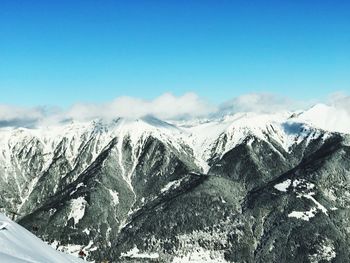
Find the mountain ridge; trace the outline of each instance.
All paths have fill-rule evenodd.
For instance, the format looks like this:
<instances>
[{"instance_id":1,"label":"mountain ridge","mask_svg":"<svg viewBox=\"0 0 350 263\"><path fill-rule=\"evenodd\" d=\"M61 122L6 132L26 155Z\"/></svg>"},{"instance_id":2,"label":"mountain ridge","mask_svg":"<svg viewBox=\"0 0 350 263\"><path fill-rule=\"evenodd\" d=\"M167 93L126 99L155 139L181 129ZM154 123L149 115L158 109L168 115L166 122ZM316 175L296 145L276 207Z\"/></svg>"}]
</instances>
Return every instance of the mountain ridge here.
<instances>
[{"instance_id":1,"label":"mountain ridge","mask_svg":"<svg viewBox=\"0 0 350 263\"><path fill-rule=\"evenodd\" d=\"M308 160L323 160L334 158L334 164L321 165L316 161L309 162L312 168L322 174L328 170L335 182L343 182L350 170L346 163L348 135L321 129L304 118L311 112L239 113L212 120L165 122L149 116L138 119L116 119L111 122L98 120L34 129L0 128L0 186L2 193L0 200L1 211L6 213L17 212L18 222L29 229L37 229L36 234L59 250L76 255L81 249L85 250L90 260L103 260L133 262L139 260L161 262L174 262L196 258L201 262L209 262L214 259L223 262L258 262L263 259L274 257L286 263L278 252L269 256L264 247L255 245L268 237L251 229L253 222L259 230L268 213L284 223L285 215L272 210L282 202L300 209L300 200L292 195L278 202L270 198L268 194L281 193L274 186L280 184L289 186L300 191L300 199L309 200L310 213L296 211L289 213L311 220L319 220L319 207L326 207L323 202L332 202L333 194L343 201L342 211L347 211L347 190L339 183L335 183L335 190L317 188L318 193L301 192L302 186L311 184L307 174ZM260 196L252 199L253 205L246 209L245 204L248 196ZM302 174L298 182L290 177L296 170ZM313 179L312 184L331 187L327 183ZM290 217L284 227L292 227L295 217ZM339 254L343 259L344 255L333 246L334 258ZM259 189L268 189L261 195L252 194ZM277 236L273 224L268 223L267 227ZM311 260L311 253L307 252L302 260ZM332 210L325 220L337 212ZM331 242L329 236L321 242ZM298 258L304 252L295 252ZM254 214L254 220L250 223L249 218ZM345 238L337 241L346 244ZM246 237L241 236L240 231L245 232ZM278 242L286 242L280 236ZM316 111L312 107L311 116ZM316 158L317 154L324 155ZM337 146L338 150L331 150Z\"/></svg>"}]
</instances>

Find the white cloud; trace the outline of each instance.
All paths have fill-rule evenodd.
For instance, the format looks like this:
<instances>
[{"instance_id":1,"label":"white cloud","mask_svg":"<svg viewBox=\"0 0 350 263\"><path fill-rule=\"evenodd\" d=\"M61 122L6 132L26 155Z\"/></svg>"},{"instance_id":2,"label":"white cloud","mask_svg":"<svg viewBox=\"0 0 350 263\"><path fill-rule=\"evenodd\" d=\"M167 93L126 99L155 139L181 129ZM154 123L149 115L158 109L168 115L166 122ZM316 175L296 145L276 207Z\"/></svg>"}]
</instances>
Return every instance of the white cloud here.
<instances>
[{"instance_id":1,"label":"white cloud","mask_svg":"<svg viewBox=\"0 0 350 263\"><path fill-rule=\"evenodd\" d=\"M169 93L166 93L152 100L146 100L130 97L119 97L111 102L100 104L75 104L67 113L68 118L84 120L88 119L99 118L112 119L117 117L136 118L149 115L162 119L174 119L185 118L202 117L207 115L216 110L216 108L212 105L200 98L194 93L187 93L182 96L177 97Z\"/></svg>"},{"instance_id":2,"label":"white cloud","mask_svg":"<svg viewBox=\"0 0 350 263\"><path fill-rule=\"evenodd\" d=\"M291 111L299 109L304 109L310 106L313 103L310 101L301 101L293 100L290 98L269 93L250 93L232 99L224 103L220 107L220 113L223 114L239 112L250 112L269 113L279 111L289 110Z\"/></svg>"},{"instance_id":3,"label":"white cloud","mask_svg":"<svg viewBox=\"0 0 350 263\"><path fill-rule=\"evenodd\" d=\"M345 110L349 115L350 113L350 96L349 96L342 92L336 92L338 93L334 93L329 96L329 101L328 103L335 108Z\"/></svg>"},{"instance_id":4,"label":"white cloud","mask_svg":"<svg viewBox=\"0 0 350 263\"><path fill-rule=\"evenodd\" d=\"M110 120L120 117L131 118L138 118L143 116L150 115L162 119L186 119L203 117L215 112L217 108L199 97L194 93L187 93L181 96L175 96L169 93L166 93L152 100L147 100L130 97L119 97L110 102L98 104L88 103L77 103L67 110L62 110L55 108L40 107L34 108L28 108L5 105L0 105L0 127L12 126L21 127L32 127L38 125L47 125L71 120L86 121L99 118Z\"/></svg>"},{"instance_id":5,"label":"white cloud","mask_svg":"<svg viewBox=\"0 0 350 263\"><path fill-rule=\"evenodd\" d=\"M34 126L39 122L47 118L48 116L53 114L53 111L47 108L42 107L28 108L21 107L8 105L0 105L0 127L9 126L13 126L30 127Z\"/></svg>"},{"instance_id":6,"label":"white cloud","mask_svg":"<svg viewBox=\"0 0 350 263\"><path fill-rule=\"evenodd\" d=\"M78 103L66 110L44 107L28 108L5 105L0 105L0 127L12 126L19 127L31 127L41 125L47 125L72 120L84 121L99 118L110 120L120 117L131 118L138 118L146 115L150 115L164 120L185 119L208 117L239 112L273 112L287 110L306 109L317 101L297 101L289 98L266 93L253 93L240 96L232 99L220 105L214 105L201 98L196 93L187 93L181 96L176 96L170 93L166 93L152 100L148 100L131 97L119 97L109 102L97 104L91 103ZM350 114L350 97L340 93L330 95L329 104L339 108L346 109Z\"/></svg>"},{"instance_id":7,"label":"white cloud","mask_svg":"<svg viewBox=\"0 0 350 263\"><path fill-rule=\"evenodd\" d=\"M29 118L36 119L40 118L43 116L43 112L41 108L37 108L27 109L24 108L7 105L0 105L0 119L6 121L12 120L20 117L25 119Z\"/></svg>"}]
</instances>

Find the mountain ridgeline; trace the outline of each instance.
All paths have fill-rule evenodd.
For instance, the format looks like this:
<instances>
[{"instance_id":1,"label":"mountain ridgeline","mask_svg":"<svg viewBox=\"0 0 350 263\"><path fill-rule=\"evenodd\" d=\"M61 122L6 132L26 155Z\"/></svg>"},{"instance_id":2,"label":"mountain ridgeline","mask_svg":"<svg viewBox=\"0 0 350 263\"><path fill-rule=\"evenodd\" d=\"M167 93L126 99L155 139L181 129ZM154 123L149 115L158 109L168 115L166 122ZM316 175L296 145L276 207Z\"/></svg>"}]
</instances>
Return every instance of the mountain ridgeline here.
<instances>
[{"instance_id":1,"label":"mountain ridgeline","mask_svg":"<svg viewBox=\"0 0 350 263\"><path fill-rule=\"evenodd\" d=\"M348 135L321 129L304 118L309 112L300 112L296 114L286 113L264 114L242 113L209 120L165 122L149 117L134 120L122 119L107 121L78 122L43 128L0 128L0 202L1 212L15 217L17 222L34 233L56 249L76 255L82 250L86 253L86 260L119 262L350 262L350 140Z\"/></svg>"}]
</instances>

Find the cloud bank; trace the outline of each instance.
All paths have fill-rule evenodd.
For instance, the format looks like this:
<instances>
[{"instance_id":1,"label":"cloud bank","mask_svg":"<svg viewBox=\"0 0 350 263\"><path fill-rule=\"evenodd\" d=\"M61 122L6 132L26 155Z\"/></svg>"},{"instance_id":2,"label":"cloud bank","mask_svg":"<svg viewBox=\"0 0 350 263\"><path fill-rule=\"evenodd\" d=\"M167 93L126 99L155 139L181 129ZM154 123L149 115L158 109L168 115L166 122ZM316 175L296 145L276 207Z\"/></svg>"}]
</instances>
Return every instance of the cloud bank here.
<instances>
[{"instance_id":1,"label":"cloud bank","mask_svg":"<svg viewBox=\"0 0 350 263\"><path fill-rule=\"evenodd\" d=\"M41 121L43 121L50 117L53 113L52 111L44 107L26 108L9 105L4 104L0 105L0 127L33 127L37 125Z\"/></svg>"},{"instance_id":2,"label":"cloud bank","mask_svg":"<svg viewBox=\"0 0 350 263\"><path fill-rule=\"evenodd\" d=\"M166 93L152 100L145 100L137 98L127 97L120 97L110 102L102 104L75 104L67 113L68 118L83 120L97 118L112 119L117 117L138 118L147 115L151 115L161 119L167 119L190 118L205 116L216 110L215 106L211 105L207 102L199 97L194 93L187 93L181 96L175 96L169 93Z\"/></svg>"},{"instance_id":3,"label":"cloud bank","mask_svg":"<svg viewBox=\"0 0 350 263\"><path fill-rule=\"evenodd\" d=\"M293 100L289 98L269 93L253 93L249 94L246 94L232 99L220 105L219 112L222 114L227 114L239 112L249 112L270 113L278 111L292 111L300 109L304 109L312 105L312 101L299 101Z\"/></svg>"},{"instance_id":4,"label":"cloud bank","mask_svg":"<svg viewBox=\"0 0 350 263\"><path fill-rule=\"evenodd\" d=\"M345 110L349 115L350 113L350 96L346 95L347 94L340 92L338 92L331 95L329 99L329 105L330 105L338 109L340 109Z\"/></svg>"},{"instance_id":5,"label":"cloud bank","mask_svg":"<svg viewBox=\"0 0 350 263\"><path fill-rule=\"evenodd\" d=\"M33 127L61 123L74 120L79 121L88 121L94 119L100 119L111 120L119 117L130 118L139 118L143 116L150 115L165 120L177 120L212 117L239 112L258 112L269 113L279 111L305 109L316 103L315 101L297 101L289 98L267 93L253 93L240 96L227 101L219 105L214 105L205 100L194 93L187 93L181 96L176 96L170 93L166 93L152 100L147 100L131 97L119 97L109 102L97 104L89 103L78 103L66 110L52 107L44 107L26 108L0 104L0 127ZM329 96L329 98L325 103L337 108L345 110L350 114L350 97L342 93L336 93Z\"/></svg>"}]
</instances>

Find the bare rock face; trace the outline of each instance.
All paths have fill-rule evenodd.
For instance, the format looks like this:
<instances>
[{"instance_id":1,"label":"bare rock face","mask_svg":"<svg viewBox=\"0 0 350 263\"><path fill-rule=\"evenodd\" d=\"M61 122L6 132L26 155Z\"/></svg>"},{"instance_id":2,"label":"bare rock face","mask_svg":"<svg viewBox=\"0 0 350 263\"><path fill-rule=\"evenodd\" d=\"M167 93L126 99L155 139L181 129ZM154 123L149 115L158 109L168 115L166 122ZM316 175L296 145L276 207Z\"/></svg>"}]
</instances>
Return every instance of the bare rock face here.
<instances>
[{"instance_id":1,"label":"bare rock face","mask_svg":"<svg viewBox=\"0 0 350 263\"><path fill-rule=\"evenodd\" d=\"M3 213L15 215L18 222L58 250L76 255L82 250L86 253L88 260L119 262L349 262L349 252L350 154L349 137L343 134L327 132L284 116L251 116L247 115L197 123L179 123L169 124L149 117L138 120L117 120L112 123L96 122L71 124L46 130L42 129L14 129L1 131L0 148L0 206Z\"/></svg>"}]
</instances>

